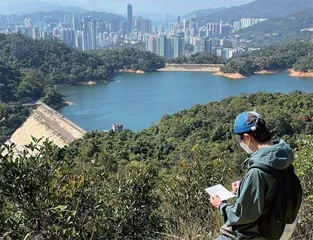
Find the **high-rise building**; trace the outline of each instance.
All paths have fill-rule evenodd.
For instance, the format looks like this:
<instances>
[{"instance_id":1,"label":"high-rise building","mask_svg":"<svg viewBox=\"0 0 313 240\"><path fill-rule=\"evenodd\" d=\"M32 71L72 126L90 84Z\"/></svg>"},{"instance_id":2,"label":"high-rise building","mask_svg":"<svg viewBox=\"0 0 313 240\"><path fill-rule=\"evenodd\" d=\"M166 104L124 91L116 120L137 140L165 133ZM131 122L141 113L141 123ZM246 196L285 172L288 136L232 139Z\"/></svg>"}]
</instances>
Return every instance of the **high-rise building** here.
<instances>
[{"instance_id":1,"label":"high-rise building","mask_svg":"<svg viewBox=\"0 0 313 240\"><path fill-rule=\"evenodd\" d=\"M75 46L79 51L83 50L83 45L82 36L82 32L78 31L76 32L75 41Z\"/></svg>"},{"instance_id":2,"label":"high-rise building","mask_svg":"<svg viewBox=\"0 0 313 240\"><path fill-rule=\"evenodd\" d=\"M147 33L151 33L152 31L152 24L151 20L146 18L138 17L135 22L135 28L138 32Z\"/></svg>"},{"instance_id":3,"label":"high-rise building","mask_svg":"<svg viewBox=\"0 0 313 240\"><path fill-rule=\"evenodd\" d=\"M35 39L39 39L41 37L40 30L38 27L34 27L32 30L32 38Z\"/></svg>"},{"instance_id":4,"label":"high-rise building","mask_svg":"<svg viewBox=\"0 0 313 240\"><path fill-rule=\"evenodd\" d=\"M72 16L68 15L64 15L64 19L63 23L65 26L66 27L70 27L72 24Z\"/></svg>"},{"instance_id":5,"label":"high-rise building","mask_svg":"<svg viewBox=\"0 0 313 240\"><path fill-rule=\"evenodd\" d=\"M98 21L97 23L96 32L97 37L99 34L103 34L106 30L106 23L102 21Z\"/></svg>"},{"instance_id":6,"label":"high-rise building","mask_svg":"<svg viewBox=\"0 0 313 240\"><path fill-rule=\"evenodd\" d=\"M153 28L152 33L156 35L157 33L158 35L158 30L157 26L153 26Z\"/></svg>"},{"instance_id":7,"label":"high-rise building","mask_svg":"<svg viewBox=\"0 0 313 240\"><path fill-rule=\"evenodd\" d=\"M185 32L189 30L189 24L190 24L189 20L184 20L183 23L183 27L185 30Z\"/></svg>"},{"instance_id":8,"label":"high-rise building","mask_svg":"<svg viewBox=\"0 0 313 240\"><path fill-rule=\"evenodd\" d=\"M266 21L268 19L262 18L242 18L240 22L241 22L241 28L246 28L251 26L260 22Z\"/></svg>"},{"instance_id":9,"label":"high-rise building","mask_svg":"<svg viewBox=\"0 0 313 240\"><path fill-rule=\"evenodd\" d=\"M147 40L146 43L146 50L151 52L155 54L157 53L157 42L155 37L150 36Z\"/></svg>"},{"instance_id":10,"label":"high-rise building","mask_svg":"<svg viewBox=\"0 0 313 240\"><path fill-rule=\"evenodd\" d=\"M133 5L129 4L127 6L127 13L128 25L129 29L128 27L128 33L131 33L133 29L133 11L132 6Z\"/></svg>"},{"instance_id":11,"label":"high-rise building","mask_svg":"<svg viewBox=\"0 0 313 240\"><path fill-rule=\"evenodd\" d=\"M96 22L97 21L93 20L89 23L90 27L90 32L89 30L90 35L89 40L90 38L90 49L94 49L92 50L96 49L97 45L96 44L96 36L97 38L96 31Z\"/></svg>"},{"instance_id":12,"label":"high-rise building","mask_svg":"<svg viewBox=\"0 0 313 240\"><path fill-rule=\"evenodd\" d=\"M156 54L163 57L167 57L168 56L168 52L166 47L167 45L167 38L166 36L162 36L158 38L157 37L156 44Z\"/></svg>"},{"instance_id":13,"label":"high-rise building","mask_svg":"<svg viewBox=\"0 0 313 240\"><path fill-rule=\"evenodd\" d=\"M195 47L194 50L195 53L202 52L207 52L211 53L212 51L212 43L210 39L205 37L203 38L198 38L196 41Z\"/></svg>"},{"instance_id":14,"label":"high-rise building","mask_svg":"<svg viewBox=\"0 0 313 240\"><path fill-rule=\"evenodd\" d=\"M179 36L175 36L174 38L173 36L173 56L170 56L176 58L178 57L182 57L184 55L185 47L185 40Z\"/></svg>"},{"instance_id":15,"label":"high-rise building","mask_svg":"<svg viewBox=\"0 0 313 240\"><path fill-rule=\"evenodd\" d=\"M161 25L159 25L158 28L158 34L160 34L164 33L164 27Z\"/></svg>"},{"instance_id":16,"label":"high-rise building","mask_svg":"<svg viewBox=\"0 0 313 240\"><path fill-rule=\"evenodd\" d=\"M163 36L159 36L155 37L151 36L147 39L146 44L146 50L154 53L160 56L167 58L175 58L183 56L185 51L185 40L182 36L177 35L170 37L169 37L162 35Z\"/></svg>"},{"instance_id":17,"label":"high-rise building","mask_svg":"<svg viewBox=\"0 0 313 240\"><path fill-rule=\"evenodd\" d=\"M180 24L181 20L181 17L179 15L177 18L177 24Z\"/></svg>"},{"instance_id":18,"label":"high-rise building","mask_svg":"<svg viewBox=\"0 0 313 240\"><path fill-rule=\"evenodd\" d=\"M111 32L119 32L120 28L120 20L117 18L112 18L111 21Z\"/></svg>"},{"instance_id":19,"label":"high-rise building","mask_svg":"<svg viewBox=\"0 0 313 240\"><path fill-rule=\"evenodd\" d=\"M82 50L85 51L91 49L89 48L88 39L88 35L89 29L88 31L89 25L89 18L85 17L83 19L82 37Z\"/></svg>"},{"instance_id":20,"label":"high-rise building","mask_svg":"<svg viewBox=\"0 0 313 240\"><path fill-rule=\"evenodd\" d=\"M221 46L220 41L219 39L211 39L211 44L212 48L219 48L217 47Z\"/></svg>"},{"instance_id":21,"label":"high-rise building","mask_svg":"<svg viewBox=\"0 0 313 240\"><path fill-rule=\"evenodd\" d=\"M232 58L235 52L236 51L232 48L223 48L222 53L222 58L227 59Z\"/></svg>"},{"instance_id":22,"label":"high-rise building","mask_svg":"<svg viewBox=\"0 0 313 240\"><path fill-rule=\"evenodd\" d=\"M73 15L72 18L72 29L75 31L79 31L81 30L81 26L79 16L75 15Z\"/></svg>"},{"instance_id":23,"label":"high-rise building","mask_svg":"<svg viewBox=\"0 0 313 240\"><path fill-rule=\"evenodd\" d=\"M218 23L208 23L207 26L208 31L207 32L207 37L219 37L220 33L220 24Z\"/></svg>"},{"instance_id":24,"label":"high-rise building","mask_svg":"<svg viewBox=\"0 0 313 240\"><path fill-rule=\"evenodd\" d=\"M241 28L241 22L240 21L236 21L235 23L234 21L234 31L239 31Z\"/></svg>"},{"instance_id":25,"label":"high-rise building","mask_svg":"<svg viewBox=\"0 0 313 240\"><path fill-rule=\"evenodd\" d=\"M29 18L25 18L24 20L24 24L25 28L32 28L32 20Z\"/></svg>"},{"instance_id":26,"label":"high-rise building","mask_svg":"<svg viewBox=\"0 0 313 240\"><path fill-rule=\"evenodd\" d=\"M127 35L128 33L129 28L128 30L128 28L129 24L128 26L128 21L124 21L123 23L122 21L121 30L123 35Z\"/></svg>"},{"instance_id":27,"label":"high-rise building","mask_svg":"<svg viewBox=\"0 0 313 240\"><path fill-rule=\"evenodd\" d=\"M227 24L224 24L220 26L220 37L228 37L232 32L233 27L231 25Z\"/></svg>"}]
</instances>

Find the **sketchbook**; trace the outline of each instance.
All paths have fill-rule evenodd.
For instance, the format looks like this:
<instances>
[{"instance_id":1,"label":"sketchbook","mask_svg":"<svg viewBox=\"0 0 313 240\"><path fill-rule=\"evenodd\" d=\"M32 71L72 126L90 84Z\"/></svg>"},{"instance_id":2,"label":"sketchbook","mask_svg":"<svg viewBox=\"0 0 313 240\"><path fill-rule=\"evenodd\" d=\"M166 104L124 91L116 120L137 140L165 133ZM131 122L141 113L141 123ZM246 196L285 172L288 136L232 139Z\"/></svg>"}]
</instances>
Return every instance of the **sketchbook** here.
<instances>
[{"instance_id":1,"label":"sketchbook","mask_svg":"<svg viewBox=\"0 0 313 240\"><path fill-rule=\"evenodd\" d=\"M225 187L220 184L213 186L205 189L205 190L211 197L214 196L218 196L221 200L222 201L228 200L229 199L235 197L235 196L232 192L228 191Z\"/></svg>"}]
</instances>

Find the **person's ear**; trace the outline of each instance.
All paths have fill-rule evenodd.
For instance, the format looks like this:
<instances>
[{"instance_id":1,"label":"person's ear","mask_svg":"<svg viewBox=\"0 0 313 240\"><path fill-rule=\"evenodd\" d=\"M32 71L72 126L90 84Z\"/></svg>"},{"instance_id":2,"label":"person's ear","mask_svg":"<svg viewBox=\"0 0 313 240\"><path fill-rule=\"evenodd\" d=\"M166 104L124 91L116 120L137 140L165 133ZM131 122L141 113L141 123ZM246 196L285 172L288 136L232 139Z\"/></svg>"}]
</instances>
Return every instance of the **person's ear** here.
<instances>
[{"instance_id":1,"label":"person's ear","mask_svg":"<svg viewBox=\"0 0 313 240\"><path fill-rule=\"evenodd\" d=\"M245 133L243 136L243 141L247 146L251 141L251 136L249 134Z\"/></svg>"}]
</instances>

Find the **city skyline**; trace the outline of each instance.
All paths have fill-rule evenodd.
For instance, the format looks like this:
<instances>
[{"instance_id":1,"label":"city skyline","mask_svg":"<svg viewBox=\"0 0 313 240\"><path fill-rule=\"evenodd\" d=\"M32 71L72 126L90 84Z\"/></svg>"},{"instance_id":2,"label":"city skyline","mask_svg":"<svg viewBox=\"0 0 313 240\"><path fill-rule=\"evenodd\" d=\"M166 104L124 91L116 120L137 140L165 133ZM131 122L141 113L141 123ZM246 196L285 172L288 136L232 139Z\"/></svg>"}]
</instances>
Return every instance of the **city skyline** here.
<instances>
[{"instance_id":1,"label":"city skyline","mask_svg":"<svg viewBox=\"0 0 313 240\"><path fill-rule=\"evenodd\" d=\"M103 11L125 15L124 6L128 4L135 5L138 13L152 13L157 14L161 13L178 14L187 14L195 10L222 7L231 7L231 6L244 4L253 1L251 0L236 0L235 2L232 0L222 0L218 1L214 0L209 1L207 0L196 0L191 2L186 0L174 0L170 1L162 0L157 1L149 0L121 0L117 1L103 0L81 0L77 1L71 0L66 1L56 0L43 0L39 1L31 0L26 2L22 0L5 0L0 2L0 12L2 13L8 9L12 9L11 12L5 12L6 13L17 13L23 11L19 9L19 5L27 5L29 8L31 4L38 5L38 3L55 5L66 6L71 6L80 7L86 9L86 10ZM22 10L26 11L25 9Z\"/></svg>"},{"instance_id":2,"label":"city skyline","mask_svg":"<svg viewBox=\"0 0 313 240\"><path fill-rule=\"evenodd\" d=\"M101 48L115 47L124 43L133 44L140 44L145 50L166 58L176 58L189 55L194 53L207 52L219 57L229 59L235 54L240 54L242 48L237 46L236 40L231 33L266 20L265 18L242 18L231 24L225 21L213 22L209 22L205 25L199 25L195 18L191 18L183 20L178 16L176 21L165 25L153 26L151 19L139 16L133 17L133 6L127 3L126 11L128 16L124 20L116 15L112 17L109 22L101 19L95 19L91 16L81 16L78 14L68 14L64 15L62 20L56 20L50 16L46 16L39 20L34 20L29 17L21 21L17 15L6 15L0 14L0 33L10 34L20 32L34 39L58 39L75 48L81 51L93 50Z\"/></svg>"}]
</instances>

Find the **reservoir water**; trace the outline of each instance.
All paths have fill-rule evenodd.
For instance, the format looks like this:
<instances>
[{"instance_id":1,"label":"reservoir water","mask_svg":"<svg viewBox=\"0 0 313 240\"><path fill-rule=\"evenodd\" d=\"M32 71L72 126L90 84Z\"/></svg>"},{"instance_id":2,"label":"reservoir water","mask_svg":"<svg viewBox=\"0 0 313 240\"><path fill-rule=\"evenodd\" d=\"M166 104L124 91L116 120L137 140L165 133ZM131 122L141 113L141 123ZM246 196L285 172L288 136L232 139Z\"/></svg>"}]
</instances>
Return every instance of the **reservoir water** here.
<instances>
[{"instance_id":1,"label":"reservoir water","mask_svg":"<svg viewBox=\"0 0 313 240\"><path fill-rule=\"evenodd\" d=\"M257 75L241 80L232 80L205 72L158 72L154 73L139 74L124 73L115 77L116 82L106 83L101 83L94 85L70 86L63 86L59 88L59 92L63 94L65 100L73 103L73 105L60 108L59 112L86 130L104 130L111 129L112 123L117 122L122 122L125 128L131 129L137 131L141 130L159 121L163 114L171 114L191 107L197 104L202 104L211 101L217 101L230 96L236 96L242 93L255 93L260 91L264 91L273 93L278 92L288 93L297 90L308 92L313 92L313 78L294 78L289 76L287 72L284 72L272 75Z\"/></svg>"}]
</instances>

